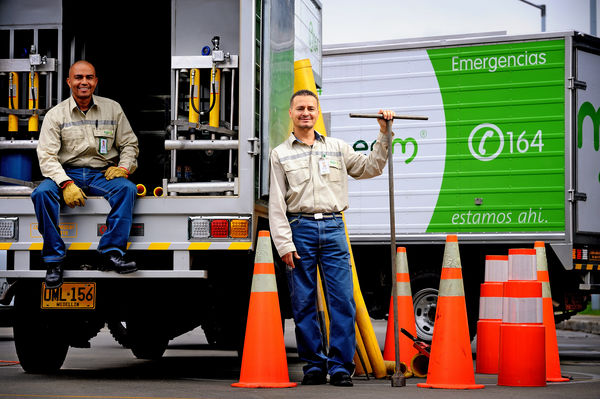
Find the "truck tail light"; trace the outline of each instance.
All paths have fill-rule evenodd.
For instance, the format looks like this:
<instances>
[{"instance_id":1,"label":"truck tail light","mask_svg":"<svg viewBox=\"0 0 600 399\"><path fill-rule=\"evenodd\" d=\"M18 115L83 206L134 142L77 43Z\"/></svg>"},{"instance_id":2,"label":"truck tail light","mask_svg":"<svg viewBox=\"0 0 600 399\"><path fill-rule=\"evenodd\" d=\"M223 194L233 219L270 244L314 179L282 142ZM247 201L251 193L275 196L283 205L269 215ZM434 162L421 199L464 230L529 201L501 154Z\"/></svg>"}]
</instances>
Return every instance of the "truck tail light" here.
<instances>
[{"instance_id":1,"label":"truck tail light","mask_svg":"<svg viewBox=\"0 0 600 399\"><path fill-rule=\"evenodd\" d=\"M18 236L18 217L6 217L4 218L0 218L0 239L7 240L16 240Z\"/></svg>"},{"instance_id":2,"label":"truck tail light","mask_svg":"<svg viewBox=\"0 0 600 399\"><path fill-rule=\"evenodd\" d=\"M206 219L198 218L189 218L189 238L199 239L206 238L210 237L210 220Z\"/></svg>"},{"instance_id":3,"label":"truck tail light","mask_svg":"<svg viewBox=\"0 0 600 399\"><path fill-rule=\"evenodd\" d=\"M192 216L188 218L188 238L192 240L207 239L249 239L250 235L250 223L251 217L247 216Z\"/></svg>"},{"instance_id":4,"label":"truck tail light","mask_svg":"<svg viewBox=\"0 0 600 399\"><path fill-rule=\"evenodd\" d=\"M215 219L211 221L210 226L211 236L214 238L228 238L229 234L229 221L224 219Z\"/></svg>"},{"instance_id":5,"label":"truck tail light","mask_svg":"<svg viewBox=\"0 0 600 399\"><path fill-rule=\"evenodd\" d=\"M246 219L236 219L231 221L231 229L230 236L233 238L246 238L248 237L248 233L249 221Z\"/></svg>"}]
</instances>

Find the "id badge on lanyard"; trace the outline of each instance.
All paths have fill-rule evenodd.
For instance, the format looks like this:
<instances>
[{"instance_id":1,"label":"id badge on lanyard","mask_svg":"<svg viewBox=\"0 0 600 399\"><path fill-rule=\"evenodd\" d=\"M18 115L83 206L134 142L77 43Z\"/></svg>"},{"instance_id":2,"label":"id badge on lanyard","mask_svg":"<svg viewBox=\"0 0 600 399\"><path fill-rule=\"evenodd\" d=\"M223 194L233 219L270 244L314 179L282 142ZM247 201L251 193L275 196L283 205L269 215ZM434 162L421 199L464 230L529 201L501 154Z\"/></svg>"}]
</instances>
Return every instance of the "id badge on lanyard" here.
<instances>
[{"instance_id":1,"label":"id badge on lanyard","mask_svg":"<svg viewBox=\"0 0 600 399\"><path fill-rule=\"evenodd\" d=\"M325 156L324 154L321 159L318 161L320 174L323 175L329 174L330 172L330 166L328 161Z\"/></svg>"},{"instance_id":2,"label":"id badge on lanyard","mask_svg":"<svg viewBox=\"0 0 600 399\"><path fill-rule=\"evenodd\" d=\"M99 154L103 155L107 155L108 153L108 139L106 138L100 138L99 141L99 148L98 150Z\"/></svg>"}]
</instances>

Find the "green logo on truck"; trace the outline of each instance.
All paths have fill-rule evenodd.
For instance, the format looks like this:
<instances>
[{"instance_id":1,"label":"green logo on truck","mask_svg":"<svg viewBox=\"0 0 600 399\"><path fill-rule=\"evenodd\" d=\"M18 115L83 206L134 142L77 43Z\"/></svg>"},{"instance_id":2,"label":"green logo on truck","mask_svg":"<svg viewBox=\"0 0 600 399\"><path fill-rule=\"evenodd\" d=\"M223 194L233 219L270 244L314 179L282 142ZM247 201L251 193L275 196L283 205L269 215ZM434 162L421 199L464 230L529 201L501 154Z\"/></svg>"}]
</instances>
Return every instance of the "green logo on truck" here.
<instances>
[{"instance_id":1,"label":"green logo on truck","mask_svg":"<svg viewBox=\"0 0 600 399\"><path fill-rule=\"evenodd\" d=\"M439 85L444 109L446 134L443 179L433 214L427 228L427 232L543 232L563 230L565 221L564 195L565 185L565 149L564 39L534 42L508 43L433 49L427 51ZM599 118L595 108L592 118Z\"/></svg>"},{"instance_id":2,"label":"green logo on truck","mask_svg":"<svg viewBox=\"0 0 600 399\"><path fill-rule=\"evenodd\" d=\"M400 146L402 154L407 154L408 148L408 144L412 144L412 153L404 162L407 164L411 163L415 158L418 152L418 143L413 137L409 137L405 139L397 138L392 141L392 153L395 154L396 146L398 143ZM354 151L369 151L369 146L366 141L361 139L354 142L353 147ZM370 150L372 150L376 140L371 143Z\"/></svg>"},{"instance_id":3,"label":"green logo on truck","mask_svg":"<svg viewBox=\"0 0 600 399\"><path fill-rule=\"evenodd\" d=\"M577 144L578 148L582 148L583 144L583 123L588 116L592 122L593 133L594 147L595 151L599 151L600 147L600 108L596 109L592 103L588 102L584 102L579 109L577 117L578 121L577 126ZM599 176L599 182L600 180L600 174Z\"/></svg>"}]
</instances>

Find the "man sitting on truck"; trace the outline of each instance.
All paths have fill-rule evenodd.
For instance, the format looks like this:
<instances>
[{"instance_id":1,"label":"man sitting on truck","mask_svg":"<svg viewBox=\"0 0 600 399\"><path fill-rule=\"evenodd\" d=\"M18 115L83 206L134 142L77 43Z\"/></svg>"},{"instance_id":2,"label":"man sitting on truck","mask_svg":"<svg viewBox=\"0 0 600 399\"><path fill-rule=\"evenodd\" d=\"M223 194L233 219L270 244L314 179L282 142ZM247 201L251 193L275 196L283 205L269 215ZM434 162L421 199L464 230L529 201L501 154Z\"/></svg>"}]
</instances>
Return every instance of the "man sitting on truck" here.
<instances>
[{"instance_id":1,"label":"man sitting on truck","mask_svg":"<svg viewBox=\"0 0 600 399\"><path fill-rule=\"evenodd\" d=\"M386 120L393 120L394 111L380 111L384 119L378 119L381 133L369 156L356 153L351 146L339 139L324 136L313 130L319 114L318 96L310 90L300 90L292 95L289 112L293 124L293 131L289 138L272 151L270 159L271 164L269 210L270 229L277 251L288 268L288 276L299 357L306 362L302 385L326 384L326 375L330 374L330 384L337 386L353 386L351 375L354 370L353 358L355 351L355 308L350 257L341 212L348 208L348 175L358 179L374 177L381 174L387 159ZM317 263L322 271L331 324L328 355L322 345L321 333L317 317L316 301Z\"/></svg>"},{"instance_id":2,"label":"man sitting on truck","mask_svg":"<svg viewBox=\"0 0 600 399\"><path fill-rule=\"evenodd\" d=\"M68 207L85 206L86 193L90 195L103 196L112 207L106 221L107 228L100 240L97 248L104 260L99 270L129 273L137 271L136 262L123 260L132 223L132 214L136 193L136 186L126 178L137 168L138 141L120 105L113 100L93 95L98 82L94 66L86 61L77 61L70 68L67 83L71 89L72 95L46 113L41 129L37 150L41 173L47 178L31 194L38 222L38 228L43 238L42 259L47 271L45 281L47 289L61 287L63 276L63 262L66 255L65 243L61 237L59 218L61 199Z\"/></svg>"}]
</instances>

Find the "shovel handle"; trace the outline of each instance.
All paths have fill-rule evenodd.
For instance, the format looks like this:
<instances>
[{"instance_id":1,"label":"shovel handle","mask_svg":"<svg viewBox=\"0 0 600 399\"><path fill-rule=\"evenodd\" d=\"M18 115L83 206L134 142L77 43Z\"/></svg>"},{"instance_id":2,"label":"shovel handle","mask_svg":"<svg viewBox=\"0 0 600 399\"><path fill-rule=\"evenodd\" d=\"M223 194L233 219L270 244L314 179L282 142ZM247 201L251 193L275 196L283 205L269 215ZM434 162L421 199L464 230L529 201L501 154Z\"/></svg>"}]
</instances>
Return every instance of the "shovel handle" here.
<instances>
[{"instance_id":1,"label":"shovel handle","mask_svg":"<svg viewBox=\"0 0 600 399\"><path fill-rule=\"evenodd\" d=\"M424 116L399 115L394 115L393 119L417 120L428 120L428 117ZM355 113L351 113L348 115L352 118L382 118L382 114L365 114Z\"/></svg>"}]
</instances>

